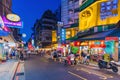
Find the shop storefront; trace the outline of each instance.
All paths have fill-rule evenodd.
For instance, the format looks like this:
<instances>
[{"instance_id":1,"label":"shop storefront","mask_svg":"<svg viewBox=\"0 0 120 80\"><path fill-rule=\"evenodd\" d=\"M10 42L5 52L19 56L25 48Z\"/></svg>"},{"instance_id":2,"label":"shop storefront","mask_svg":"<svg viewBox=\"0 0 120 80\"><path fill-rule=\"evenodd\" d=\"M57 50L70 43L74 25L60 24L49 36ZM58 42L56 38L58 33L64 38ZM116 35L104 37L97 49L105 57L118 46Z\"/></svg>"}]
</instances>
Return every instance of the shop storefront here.
<instances>
[{"instance_id":1,"label":"shop storefront","mask_svg":"<svg viewBox=\"0 0 120 80\"><path fill-rule=\"evenodd\" d=\"M101 57L101 59L103 55L106 54L108 54L111 58L112 56L114 60L117 61L119 60L119 41L120 31L119 33L120 28L115 28L115 29L104 32L102 32L98 33L85 36L79 39L79 40L83 42L81 43L80 47L80 50L82 50L86 52L87 53L89 53L94 60L95 61ZM86 44L87 45L82 45L82 43Z\"/></svg>"}]
</instances>

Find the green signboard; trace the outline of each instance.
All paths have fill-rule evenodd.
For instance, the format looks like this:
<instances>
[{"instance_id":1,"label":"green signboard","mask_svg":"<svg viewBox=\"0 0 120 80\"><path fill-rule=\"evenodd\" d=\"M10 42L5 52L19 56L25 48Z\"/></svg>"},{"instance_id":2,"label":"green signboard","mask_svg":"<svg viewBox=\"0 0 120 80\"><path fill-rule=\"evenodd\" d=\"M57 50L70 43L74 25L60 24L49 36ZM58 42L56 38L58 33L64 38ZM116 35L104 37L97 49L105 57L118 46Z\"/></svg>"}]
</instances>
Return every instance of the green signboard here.
<instances>
[{"instance_id":1,"label":"green signboard","mask_svg":"<svg viewBox=\"0 0 120 80\"><path fill-rule=\"evenodd\" d=\"M71 47L71 49L72 53L76 54L79 50L79 48L77 47L73 47L75 46Z\"/></svg>"},{"instance_id":2,"label":"green signboard","mask_svg":"<svg viewBox=\"0 0 120 80\"><path fill-rule=\"evenodd\" d=\"M82 0L81 6L80 7L80 11L81 11L86 8L90 5L96 1L97 0Z\"/></svg>"}]
</instances>

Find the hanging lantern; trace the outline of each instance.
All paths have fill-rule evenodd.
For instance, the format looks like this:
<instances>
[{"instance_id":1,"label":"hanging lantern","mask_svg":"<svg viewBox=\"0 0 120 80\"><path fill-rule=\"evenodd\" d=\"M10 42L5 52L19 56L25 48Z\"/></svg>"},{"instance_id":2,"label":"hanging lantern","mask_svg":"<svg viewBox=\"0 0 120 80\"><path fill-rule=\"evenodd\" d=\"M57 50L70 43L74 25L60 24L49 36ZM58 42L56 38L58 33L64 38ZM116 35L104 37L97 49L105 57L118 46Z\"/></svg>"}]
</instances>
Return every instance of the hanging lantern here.
<instances>
[{"instance_id":1,"label":"hanging lantern","mask_svg":"<svg viewBox=\"0 0 120 80\"><path fill-rule=\"evenodd\" d=\"M106 46L104 42L105 41L101 41L100 47L101 46L103 48L107 47Z\"/></svg>"},{"instance_id":2,"label":"hanging lantern","mask_svg":"<svg viewBox=\"0 0 120 80\"><path fill-rule=\"evenodd\" d=\"M74 44L74 46L80 46L80 42L79 41L75 41Z\"/></svg>"}]
</instances>

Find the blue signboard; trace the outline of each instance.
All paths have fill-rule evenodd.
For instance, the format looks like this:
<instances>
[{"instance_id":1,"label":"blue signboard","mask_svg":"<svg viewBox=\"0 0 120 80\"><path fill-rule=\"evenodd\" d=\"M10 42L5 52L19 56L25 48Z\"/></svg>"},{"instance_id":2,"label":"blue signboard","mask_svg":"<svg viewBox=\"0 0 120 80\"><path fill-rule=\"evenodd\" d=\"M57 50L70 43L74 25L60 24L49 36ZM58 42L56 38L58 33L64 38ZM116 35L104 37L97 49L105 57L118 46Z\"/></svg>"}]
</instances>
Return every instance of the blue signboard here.
<instances>
[{"instance_id":1,"label":"blue signboard","mask_svg":"<svg viewBox=\"0 0 120 80\"><path fill-rule=\"evenodd\" d=\"M64 43L62 44L66 43L66 30L65 29L61 29L61 35L60 33L61 39L61 43Z\"/></svg>"},{"instance_id":2,"label":"blue signboard","mask_svg":"<svg viewBox=\"0 0 120 80\"><path fill-rule=\"evenodd\" d=\"M112 11L117 10L118 6L118 0L112 0L110 1L101 3L101 7L100 14L101 20L103 20L109 17L113 16L117 16L119 14L117 12L115 13Z\"/></svg>"}]
</instances>

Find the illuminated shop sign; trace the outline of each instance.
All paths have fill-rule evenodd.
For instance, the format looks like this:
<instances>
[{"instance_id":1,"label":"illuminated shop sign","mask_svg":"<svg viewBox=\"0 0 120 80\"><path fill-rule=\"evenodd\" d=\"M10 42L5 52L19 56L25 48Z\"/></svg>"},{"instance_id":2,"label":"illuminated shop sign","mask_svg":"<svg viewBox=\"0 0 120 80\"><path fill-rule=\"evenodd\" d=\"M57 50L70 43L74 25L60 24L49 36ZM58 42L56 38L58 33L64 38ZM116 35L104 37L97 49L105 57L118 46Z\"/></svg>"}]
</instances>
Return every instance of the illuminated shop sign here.
<instances>
[{"instance_id":1,"label":"illuminated shop sign","mask_svg":"<svg viewBox=\"0 0 120 80\"><path fill-rule=\"evenodd\" d=\"M118 41L120 39L117 37L106 37L105 40L108 41Z\"/></svg>"},{"instance_id":2,"label":"illuminated shop sign","mask_svg":"<svg viewBox=\"0 0 120 80\"><path fill-rule=\"evenodd\" d=\"M118 0L112 0L110 1L101 3L100 15L101 19L102 20L106 19L106 18L114 16L118 16L118 9L117 11L118 5Z\"/></svg>"},{"instance_id":3,"label":"illuminated shop sign","mask_svg":"<svg viewBox=\"0 0 120 80\"><path fill-rule=\"evenodd\" d=\"M93 5L91 5L88 7L87 7L79 13L79 20L80 18L79 23L79 30L83 31L93 27L104 25L116 24L120 19L120 13L119 9L120 11L120 7L119 3L120 5L120 0L110 0L107 2L103 2L101 1L103 0L98 0L102 2L97 2L99 3L95 2L91 4ZM90 1L92 0L88 0Z\"/></svg>"},{"instance_id":4,"label":"illuminated shop sign","mask_svg":"<svg viewBox=\"0 0 120 80\"><path fill-rule=\"evenodd\" d=\"M65 43L66 37L66 30L65 29L61 29L61 42L64 43Z\"/></svg>"},{"instance_id":5,"label":"illuminated shop sign","mask_svg":"<svg viewBox=\"0 0 120 80\"><path fill-rule=\"evenodd\" d=\"M17 22L20 21L20 17L18 15L14 14L7 14L6 18L11 21Z\"/></svg>"},{"instance_id":6,"label":"illuminated shop sign","mask_svg":"<svg viewBox=\"0 0 120 80\"><path fill-rule=\"evenodd\" d=\"M5 26L10 27L18 28L22 28L23 26L23 22L22 21L14 22L13 22L9 20L4 16L2 18Z\"/></svg>"}]
</instances>

